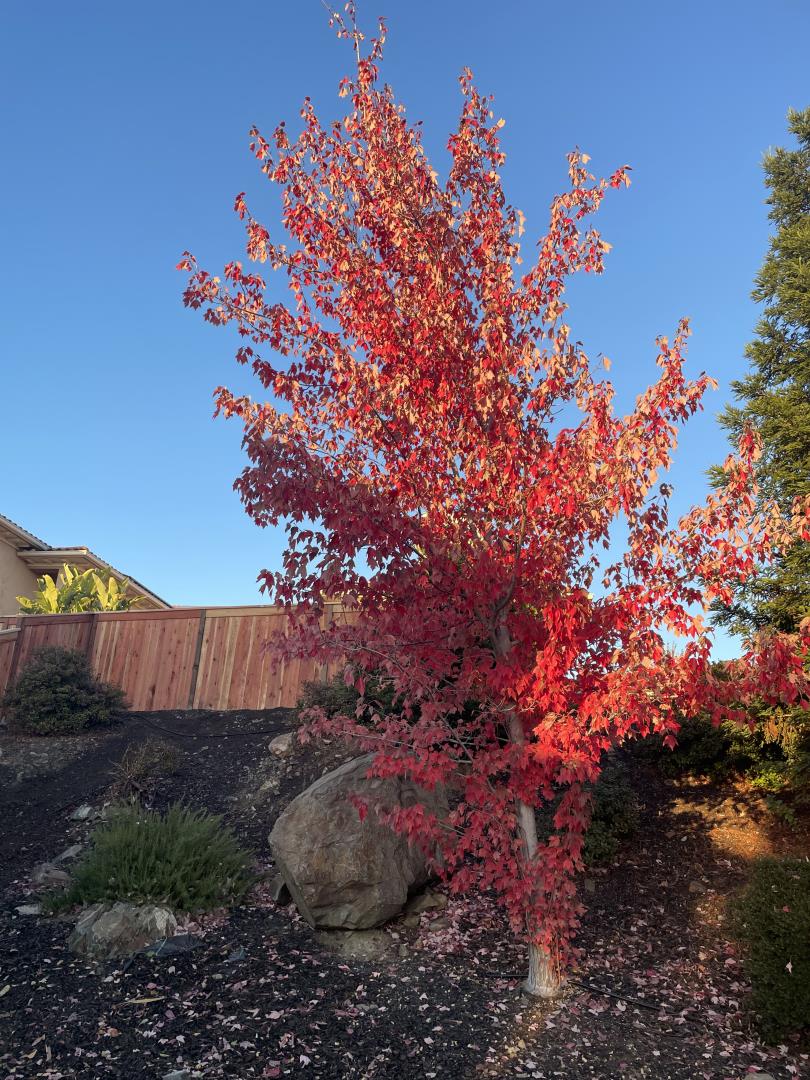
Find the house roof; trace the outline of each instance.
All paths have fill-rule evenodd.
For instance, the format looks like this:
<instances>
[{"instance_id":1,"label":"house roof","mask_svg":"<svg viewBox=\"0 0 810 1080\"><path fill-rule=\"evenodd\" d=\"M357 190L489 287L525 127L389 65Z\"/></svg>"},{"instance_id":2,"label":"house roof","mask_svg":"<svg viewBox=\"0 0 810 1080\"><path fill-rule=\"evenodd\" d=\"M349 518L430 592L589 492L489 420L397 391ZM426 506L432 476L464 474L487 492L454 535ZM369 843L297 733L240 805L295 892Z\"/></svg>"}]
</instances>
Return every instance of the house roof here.
<instances>
[{"instance_id":1,"label":"house roof","mask_svg":"<svg viewBox=\"0 0 810 1080\"><path fill-rule=\"evenodd\" d=\"M84 546L53 547L0 513L0 541L4 541L14 547L18 556L34 573L41 574L58 571L65 562L82 570L93 568L111 574L120 581L125 580L129 581L133 589L157 607L166 609L172 606L135 579L117 569Z\"/></svg>"},{"instance_id":2,"label":"house roof","mask_svg":"<svg viewBox=\"0 0 810 1080\"><path fill-rule=\"evenodd\" d=\"M10 519L0 513L0 539L19 550L23 548L30 548L38 550L48 550L50 545L26 530Z\"/></svg>"}]
</instances>

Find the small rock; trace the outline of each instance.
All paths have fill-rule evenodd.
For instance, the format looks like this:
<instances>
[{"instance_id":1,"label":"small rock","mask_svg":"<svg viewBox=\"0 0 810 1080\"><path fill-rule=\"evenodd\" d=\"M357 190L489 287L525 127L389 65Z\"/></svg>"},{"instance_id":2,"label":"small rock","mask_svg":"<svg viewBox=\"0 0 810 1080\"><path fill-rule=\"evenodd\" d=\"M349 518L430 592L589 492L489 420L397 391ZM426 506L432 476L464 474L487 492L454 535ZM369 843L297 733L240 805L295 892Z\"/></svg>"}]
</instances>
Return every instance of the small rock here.
<instances>
[{"instance_id":1,"label":"small rock","mask_svg":"<svg viewBox=\"0 0 810 1080\"><path fill-rule=\"evenodd\" d=\"M409 955L410 951L406 944L403 943L398 946L398 956L401 958L405 958Z\"/></svg>"},{"instance_id":2,"label":"small rock","mask_svg":"<svg viewBox=\"0 0 810 1080\"><path fill-rule=\"evenodd\" d=\"M273 900L278 906L288 906L291 902L292 898L286 883L280 874L276 874L271 880L269 884L270 893Z\"/></svg>"},{"instance_id":3,"label":"small rock","mask_svg":"<svg viewBox=\"0 0 810 1080\"><path fill-rule=\"evenodd\" d=\"M760 1072L746 1074L745 1080L775 1080L772 1074Z\"/></svg>"},{"instance_id":4,"label":"small rock","mask_svg":"<svg viewBox=\"0 0 810 1080\"><path fill-rule=\"evenodd\" d=\"M408 928L415 928L419 926L421 921L421 918L419 914L413 913L402 918L401 925Z\"/></svg>"},{"instance_id":5,"label":"small rock","mask_svg":"<svg viewBox=\"0 0 810 1080\"><path fill-rule=\"evenodd\" d=\"M69 950L79 955L85 955L94 959L107 959L130 955L156 942L173 936L177 926L176 918L168 908L155 905L137 905L125 902L120 902L113 905L97 904L86 910L80 917L68 941Z\"/></svg>"},{"instance_id":6,"label":"small rock","mask_svg":"<svg viewBox=\"0 0 810 1080\"><path fill-rule=\"evenodd\" d=\"M244 946L238 946L231 951L225 961L225 963L230 964L239 963L243 961L247 958L247 952Z\"/></svg>"},{"instance_id":7,"label":"small rock","mask_svg":"<svg viewBox=\"0 0 810 1080\"><path fill-rule=\"evenodd\" d=\"M74 859L80 854L84 847L84 844L74 844L69 847L58 856L53 862L57 863Z\"/></svg>"},{"instance_id":8,"label":"small rock","mask_svg":"<svg viewBox=\"0 0 810 1080\"><path fill-rule=\"evenodd\" d=\"M583 882L583 887L584 891L590 895L594 894L596 890L596 882L590 878L586 878Z\"/></svg>"},{"instance_id":9,"label":"small rock","mask_svg":"<svg viewBox=\"0 0 810 1080\"><path fill-rule=\"evenodd\" d=\"M183 1069L181 1070L175 1070L163 1075L162 1080L192 1080L193 1074L188 1069Z\"/></svg>"},{"instance_id":10,"label":"small rock","mask_svg":"<svg viewBox=\"0 0 810 1080\"><path fill-rule=\"evenodd\" d=\"M292 750L295 738L295 733L291 732L286 732L275 737L268 743L268 748L270 752L279 756L285 756Z\"/></svg>"},{"instance_id":11,"label":"small rock","mask_svg":"<svg viewBox=\"0 0 810 1080\"><path fill-rule=\"evenodd\" d=\"M187 953L204 945L203 938L187 933L181 933L168 938L163 938L141 950L144 955L155 958L172 957L183 953Z\"/></svg>"},{"instance_id":12,"label":"small rock","mask_svg":"<svg viewBox=\"0 0 810 1080\"><path fill-rule=\"evenodd\" d=\"M33 903L31 904L27 904L16 907L17 913L24 916L37 916L41 914L42 908L41 903Z\"/></svg>"},{"instance_id":13,"label":"small rock","mask_svg":"<svg viewBox=\"0 0 810 1080\"><path fill-rule=\"evenodd\" d=\"M700 894L705 893L706 890L704 885L698 881L694 880L689 882L688 890L690 894Z\"/></svg>"},{"instance_id":14,"label":"small rock","mask_svg":"<svg viewBox=\"0 0 810 1080\"><path fill-rule=\"evenodd\" d=\"M379 959L390 951L393 943L390 937L384 930L376 929L337 931L323 931L317 934L318 940L328 949L347 959L354 959L364 961L371 961Z\"/></svg>"},{"instance_id":15,"label":"small rock","mask_svg":"<svg viewBox=\"0 0 810 1080\"><path fill-rule=\"evenodd\" d=\"M429 889L412 897L411 897L405 906L405 912L409 915L415 914L418 915L426 911L435 909L442 910L447 907L448 899L444 893L438 892Z\"/></svg>"},{"instance_id":16,"label":"small rock","mask_svg":"<svg viewBox=\"0 0 810 1080\"><path fill-rule=\"evenodd\" d=\"M65 885L69 882L70 878L69 874L64 870L58 868L49 863L44 863L36 866L32 874L32 881L35 885L45 887L60 887Z\"/></svg>"},{"instance_id":17,"label":"small rock","mask_svg":"<svg viewBox=\"0 0 810 1080\"><path fill-rule=\"evenodd\" d=\"M435 919L434 919L428 923L426 928L430 931L437 931L447 929L451 926L451 921L447 917L441 916Z\"/></svg>"},{"instance_id":18,"label":"small rock","mask_svg":"<svg viewBox=\"0 0 810 1080\"><path fill-rule=\"evenodd\" d=\"M95 814L92 806L88 804L81 804L70 816L71 820L78 821L87 821Z\"/></svg>"},{"instance_id":19,"label":"small rock","mask_svg":"<svg viewBox=\"0 0 810 1080\"><path fill-rule=\"evenodd\" d=\"M269 793L277 794L280 787L279 779L275 777L271 777L263 782L258 790L258 794L263 795Z\"/></svg>"}]
</instances>

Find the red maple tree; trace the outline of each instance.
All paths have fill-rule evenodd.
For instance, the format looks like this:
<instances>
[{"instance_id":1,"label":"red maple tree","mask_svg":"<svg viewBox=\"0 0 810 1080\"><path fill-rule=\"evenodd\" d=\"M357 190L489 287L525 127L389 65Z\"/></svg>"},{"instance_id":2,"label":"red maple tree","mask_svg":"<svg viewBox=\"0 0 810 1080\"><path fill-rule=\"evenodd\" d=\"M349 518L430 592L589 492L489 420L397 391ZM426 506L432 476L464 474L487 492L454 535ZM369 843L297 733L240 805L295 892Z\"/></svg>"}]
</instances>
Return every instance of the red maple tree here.
<instances>
[{"instance_id":1,"label":"red maple tree","mask_svg":"<svg viewBox=\"0 0 810 1080\"><path fill-rule=\"evenodd\" d=\"M672 525L667 514L670 489L657 478L670 464L678 426L697 410L711 379L683 375L687 323L657 343L659 375L627 416L615 415L612 384L597 375L566 321L565 282L576 271L601 273L608 246L587 222L609 189L629 184L627 168L597 181L580 152L568 155L570 187L552 201L549 228L525 267L520 256L524 216L506 203L501 184L500 121L464 71L460 122L448 143L452 163L444 183L430 166L418 132L378 75L385 29L365 47L350 4L348 18L332 15L339 34L354 44L357 71L339 85L350 111L326 128L307 99L296 139L280 124L269 141L254 129L251 149L268 179L281 187L287 244L276 242L239 195L235 207L247 230L247 258L285 273L292 301L268 300L263 277L232 261L219 279L200 269L187 252L179 266L191 274L183 300L216 326L234 323L243 340L236 359L252 368L273 400L264 404L217 389L217 411L242 418L250 464L235 483L250 515L261 527L285 521L288 543L281 572L259 575L277 602L296 608L295 630L276 647L286 655L340 661L361 696L356 714L318 722L319 729L349 733L375 754L375 775L409 774L427 788L446 782L458 795L448 820L434 820L416 805L388 819L439 856L440 871L456 890L494 889L529 950L528 991L555 994L581 911L575 889L592 790L604 755L624 740L659 732L673 745L681 719L708 710L716 720L739 715L752 695L794 702L807 697L803 643L775 637L750 643L741 659L717 668L702 613L802 532L808 538L808 507L798 505L792 522L756 511L753 467L758 445L750 433L726 464L727 486ZM607 566L611 526L623 520L628 538L623 558ZM399 702L395 715L380 712L373 695L382 678ZM341 597L348 617L324 627L323 600ZM551 812L551 831L538 837L535 810L545 805Z\"/></svg>"}]
</instances>

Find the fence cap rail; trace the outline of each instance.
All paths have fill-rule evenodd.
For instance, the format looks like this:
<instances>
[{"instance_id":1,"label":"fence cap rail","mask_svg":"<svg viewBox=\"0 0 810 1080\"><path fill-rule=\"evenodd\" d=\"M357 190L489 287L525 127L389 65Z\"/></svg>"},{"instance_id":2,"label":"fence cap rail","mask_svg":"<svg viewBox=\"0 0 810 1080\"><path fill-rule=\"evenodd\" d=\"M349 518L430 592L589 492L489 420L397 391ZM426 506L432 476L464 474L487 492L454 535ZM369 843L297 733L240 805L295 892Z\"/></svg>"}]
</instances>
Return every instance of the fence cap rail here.
<instances>
[{"instance_id":1,"label":"fence cap rail","mask_svg":"<svg viewBox=\"0 0 810 1080\"><path fill-rule=\"evenodd\" d=\"M17 616L4 616L0 618L17 619L22 623L42 626L57 625L67 622L77 623L97 620L102 622L115 621L158 621L178 619L197 619L204 613L208 619L248 616L280 616L294 614L295 609L278 605L240 605L238 606L192 606L163 609L44 614L21 614ZM335 614L343 610L343 605L336 601L326 601L324 605L324 611Z\"/></svg>"}]
</instances>

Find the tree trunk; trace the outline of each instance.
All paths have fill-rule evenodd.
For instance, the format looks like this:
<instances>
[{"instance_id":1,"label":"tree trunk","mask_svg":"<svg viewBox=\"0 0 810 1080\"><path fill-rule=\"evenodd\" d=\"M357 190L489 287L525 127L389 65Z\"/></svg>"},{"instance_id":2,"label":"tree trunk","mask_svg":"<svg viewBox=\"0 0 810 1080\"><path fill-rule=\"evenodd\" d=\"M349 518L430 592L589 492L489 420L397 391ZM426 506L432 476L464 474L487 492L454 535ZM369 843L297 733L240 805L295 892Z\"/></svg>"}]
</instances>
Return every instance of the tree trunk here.
<instances>
[{"instance_id":1,"label":"tree trunk","mask_svg":"<svg viewBox=\"0 0 810 1080\"><path fill-rule=\"evenodd\" d=\"M527 994L548 999L556 996L560 991L560 981L556 967L548 953L530 939L528 945L529 970L527 978L523 984L523 989ZM533 808L516 797L517 830L522 842L525 860L527 865L534 859L538 845L535 812ZM513 708L506 715L506 723L510 741L517 746L524 746L526 741L521 720ZM508 632L504 625L498 629L495 639L496 656L505 657L511 648Z\"/></svg>"}]
</instances>

